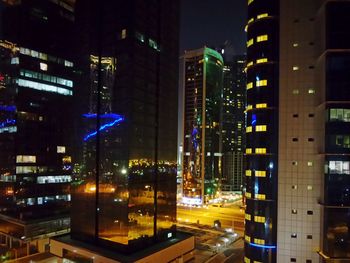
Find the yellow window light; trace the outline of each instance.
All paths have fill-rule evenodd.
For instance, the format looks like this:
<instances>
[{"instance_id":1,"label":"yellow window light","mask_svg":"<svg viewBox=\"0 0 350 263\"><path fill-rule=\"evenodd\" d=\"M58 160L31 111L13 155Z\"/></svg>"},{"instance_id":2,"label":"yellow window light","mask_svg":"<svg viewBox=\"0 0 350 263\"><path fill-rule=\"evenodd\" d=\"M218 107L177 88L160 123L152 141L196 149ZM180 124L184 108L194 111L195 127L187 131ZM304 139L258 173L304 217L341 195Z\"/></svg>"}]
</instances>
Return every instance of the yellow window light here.
<instances>
[{"instance_id":1,"label":"yellow window light","mask_svg":"<svg viewBox=\"0 0 350 263\"><path fill-rule=\"evenodd\" d=\"M256 154L266 154L267 150L266 152L266 148L256 148L255 151Z\"/></svg>"},{"instance_id":2,"label":"yellow window light","mask_svg":"<svg viewBox=\"0 0 350 263\"><path fill-rule=\"evenodd\" d=\"M259 42L267 41L268 39L268 35L259 35L261 36L257 36L256 41Z\"/></svg>"},{"instance_id":3,"label":"yellow window light","mask_svg":"<svg viewBox=\"0 0 350 263\"><path fill-rule=\"evenodd\" d=\"M252 126L248 126L247 128L246 126L246 133L248 133L252 132Z\"/></svg>"},{"instance_id":4,"label":"yellow window light","mask_svg":"<svg viewBox=\"0 0 350 263\"><path fill-rule=\"evenodd\" d=\"M256 108L267 108L267 103L258 103L260 104L256 104Z\"/></svg>"},{"instance_id":5,"label":"yellow window light","mask_svg":"<svg viewBox=\"0 0 350 263\"><path fill-rule=\"evenodd\" d=\"M257 59L256 62L257 64L266 63L268 62L268 59L266 58L260 58L262 59Z\"/></svg>"},{"instance_id":6,"label":"yellow window light","mask_svg":"<svg viewBox=\"0 0 350 263\"><path fill-rule=\"evenodd\" d=\"M267 131L267 126L265 125L257 125L255 130L257 131L255 132L263 132Z\"/></svg>"},{"instance_id":7,"label":"yellow window light","mask_svg":"<svg viewBox=\"0 0 350 263\"><path fill-rule=\"evenodd\" d=\"M255 198L259 200L265 200L266 199L266 195L264 194L255 194Z\"/></svg>"},{"instance_id":8,"label":"yellow window light","mask_svg":"<svg viewBox=\"0 0 350 263\"><path fill-rule=\"evenodd\" d=\"M250 243L251 239L249 236L245 235L245 239L248 243L249 241Z\"/></svg>"},{"instance_id":9,"label":"yellow window light","mask_svg":"<svg viewBox=\"0 0 350 263\"><path fill-rule=\"evenodd\" d=\"M255 261L254 259L253 263L263 263L259 261Z\"/></svg>"},{"instance_id":10,"label":"yellow window light","mask_svg":"<svg viewBox=\"0 0 350 263\"><path fill-rule=\"evenodd\" d=\"M254 20L256 19L252 18L248 20L248 24L251 24L253 21L254 23Z\"/></svg>"},{"instance_id":11,"label":"yellow window light","mask_svg":"<svg viewBox=\"0 0 350 263\"><path fill-rule=\"evenodd\" d=\"M265 217L261 216L254 216L254 221L260 223L265 223L266 221Z\"/></svg>"},{"instance_id":12,"label":"yellow window light","mask_svg":"<svg viewBox=\"0 0 350 263\"><path fill-rule=\"evenodd\" d=\"M253 45L254 43L254 39L253 38L247 41L247 47L249 47Z\"/></svg>"},{"instance_id":13,"label":"yellow window light","mask_svg":"<svg viewBox=\"0 0 350 263\"><path fill-rule=\"evenodd\" d=\"M247 90L251 89L252 87L253 89L253 82L249 82L248 84L247 82Z\"/></svg>"},{"instance_id":14,"label":"yellow window light","mask_svg":"<svg viewBox=\"0 0 350 263\"><path fill-rule=\"evenodd\" d=\"M246 148L246 154L251 154L252 152L252 148Z\"/></svg>"},{"instance_id":15,"label":"yellow window light","mask_svg":"<svg viewBox=\"0 0 350 263\"><path fill-rule=\"evenodd\" d=\"M267 82L268 84L267 80L257 80L256 83L257 88L258 87L267 86Z\"/></svg>"},{"instance_id":16,"label":"yellow window light","mask_svg":"<svg viewBox=\"0 0 350 263\"><path fill-rule=\"evenodd\" d=\"M261 19L269 16L268 13L262 13L264 14L259 14L257 17L257 19Z\"/></svg>"},{"instance_id":17,"label":"yellow window light","mask_svg":"<svg viewBox=\"0 0 350 263\"><path fill-rule=\"evenodd\" d=\"M251 215L249 214L245 214L245 219L249 221L251 221Z\"/></svg>"},{"instance_id":18,"label":"yellow window light","mask_svg":"<svg viewBox=\"0 0 350 263\"><path fill-rule=\"evenodd\" d=\"M244 263L250 263L250 259L246 257L244 257Z\"/></svg>"},{"instance_id":19,"label":"yellow window light","mask_svg":"<svg viewBox=\"0 0 350 263\"><path fill-rule=\"evenodd\" d=\"M254 108L253 107L252 105L247 105L247 106L246 110L250 110Z\"/></svg>"},{"instance_id":20,"label":"yellow window light","mask_svg":"<svg viewBox=\"0 0 350 263\"><path fill-rule=\"evenodd\" d=\"M253 0L248 0L248 5L249 5L255 1Z\"/></svg>"},{"instance_id":21,"label":"yellow window light","mask_svg":"<svg viewBox=\"0 0 350 263\"><path fill-rule=\"evenodd\" d=\"M261 245L265 245L265 240L261 239L254 238L254 243L257 244Z\"/></svg>"},{"instance_id":22,"label":"yellow window light","mask_svg":"<svg viewBox=\"0 0 350 263\"><path fill-rule=\"evenodd\" d=\"M248 63L247 64L247 68L253 66L254 64L254 62L252 61Z\"/></svg>"},{"instance_id":23,"label":"yellow window light","mask_svg":"<svg viewBox=\"0 0 350 263\"><path fill-rule=\"evenodd\" d=\"M245 195L247 198L251 198L251 193L247 192L246 191Z\"/></svg>"},{"instance_id":24,"label":"yellow window light","mask_svg":"<svg viewBox=\"0 0 350 263\"><path fill-rule=\"evenodd\" d=\"M255 171L255 176L258 177L266 177L266 171Z\"/></svg>"},{"instance_id":25,"label":"yellow window light","mask_svg":"<svg viewBox=\"0 0 350 263\"><path fill-rule=\"evenodd\" d=\"M252 176L252 171L250 170L246 170L245 173L246 176Z\"/></svg>"}]
</instances>

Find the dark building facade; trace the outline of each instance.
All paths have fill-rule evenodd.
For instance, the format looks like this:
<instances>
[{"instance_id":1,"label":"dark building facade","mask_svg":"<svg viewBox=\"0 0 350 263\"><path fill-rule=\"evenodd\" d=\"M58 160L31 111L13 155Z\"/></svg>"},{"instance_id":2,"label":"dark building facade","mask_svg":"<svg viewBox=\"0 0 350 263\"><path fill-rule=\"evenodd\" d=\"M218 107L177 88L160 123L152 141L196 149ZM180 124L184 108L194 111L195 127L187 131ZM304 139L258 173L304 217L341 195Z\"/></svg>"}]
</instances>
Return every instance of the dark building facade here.
<instances>
[{"instance_id":1,"label":"dark building facade","mask_svg":"<svg viewBox=\"0 0 350 263\"><path fill-rule=\"evenodd\" d=\"M214 50L205 47L203 48L186 52L184 56L184 101L183 124L184 133L182 158L183 188L183 201L186 203L199 204L203 204L207 202L209 198L213 198L220 187L221 182L222 164L222 135L221 131L222 107L221 109L222 98L223 60L221 55Z\"/></svg>"},{"instance_id":2,"label":"dark building facade","mask_svg":"<svg viewBox=\"0 0 350 263\"><path fill-rule=\"evenodd\" d=\"M247 201L245 241L245 262L350 262L349 194L348 117L350 96L348 88L349 79L348 52L350 47L349 20L350 1L298 1L271 1L267 3L256 1L249 1L248 10L247 106L246 197ZM264 97L263 90L271 93ZM259 112L271 113L268 117ZM256 103L267 105L262 107ZM266 126L258 129L258 125Z\"/></svg>"},{"instance_id":3,"label":"dark building facade","mask_svg":"<svg viewBox=\"0 0 350 263\"><path fill-rule=\"evenodd\" d=\"M278 21L279 9L278 1L270 1L266 3L258 1L248 1L248 8L247 57L247 88L246 161L245 182L246 194L245 257L245 262L276 262L277 224L277 211L278 139L278 121L279 87L278 69L279 53L279 25ZM260 14L267 14L265 17ZM260 222L262 217L264 222Z\"/></svg>"},{"instance_id":4,"label":"dark building facade","mask_svg":"<svg viewBox=\"0 0 350 263\"><path fill-rule=\"evenodd\" d=\"M235 191L241 191L243 183L243 157L245 145L245 112L246 90L246 75L245 71L246 63L246 56L235 56L229 57L224 55L224 61L223 96L222 113L223 115L222 120L223 162L222 190Z\"/></svg>"},{"instance_id":5,"label":"dark building facade","mask_svg":"<svg viewBox=\"0 0 350 263\"><path fill-rule=\"evenodd\" d=\"M73 7L68 1L61 1L61 5L52 1L0 1L0 94L0 149L0 182L1 232L6 236L6 244L10 238L12 244L19 240L23 242L37 238L45 234L49 235L57 231L69 230L70 186L72 167L70 134L72 130L72 124L71 105L75 86L74 77L74 65L70 48L74 16Z\"/></svg>"},{"instance_id":6,"label":"dark building facade","mask_svg":"<svg viewBox=\"0 0 350 263\"><path fill-rule=\"evenodd\" d=\"M82 150L78 154L79 171L74 176L72 187L72 213L71 238L106 248L114 248L121 252L129 253L171 238L175 236L176 206L177 115L178 39L178 1L99 1L83 1L76 1L76 15L78 46L78 65L83 73L81 81L86 84L81 86L78 92L82 99L77 104L82 129L76 141Z\"/></svg>"}]
</instances>

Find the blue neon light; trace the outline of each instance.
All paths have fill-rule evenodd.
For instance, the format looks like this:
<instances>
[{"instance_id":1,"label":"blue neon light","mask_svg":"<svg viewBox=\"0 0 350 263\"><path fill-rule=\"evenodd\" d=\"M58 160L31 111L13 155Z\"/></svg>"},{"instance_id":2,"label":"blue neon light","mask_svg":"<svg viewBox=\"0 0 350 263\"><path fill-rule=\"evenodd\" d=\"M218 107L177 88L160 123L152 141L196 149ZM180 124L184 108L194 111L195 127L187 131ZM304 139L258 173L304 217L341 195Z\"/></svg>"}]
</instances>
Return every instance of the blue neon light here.
<instances>
[{"instance_id":1,"label":"blue neon light","mask_svg":"<svg viewBox=\"0 0 350 263\"><path fill-rule=\"evenodd\" d=\"M8 125L15 124L16 122L16 120L12 119L9 120L8 118L6 121L0 123L0 128L2 128Z\"/></svg>"},{"instance_id":2,"label":"blue neon light","mask_svg":"<svg viewBox=\"0 0 350 263\"><path fill-rule=\"evenodd\" d=\"M0 111L5 111L12 112L16 111L16 106L13 105L9 106L0 105Z\"/></svg>"},{"instance_id":3,"label":"blue neon light","mask_svg":"<svg viewBox=\"0 0 350 263\"><path fill-rule=\"evenodd\" d=\"M277 246L269 245L262 245L251 243L248 242L249 245L260 248L271 249L276 249Z\"/></svg>"},{"instance_id":4,"label":"blue neon light","mask_svg":"<svg viewBox=\"0 0 350 263\"><path fill-rule=\"evenodd\" d=\"M115 114L111 114L103 114L99 116L100 118L105 119L113 119L113 121L100 126L99 130L100 132L105 130L113 126L118 124L124 120L124 119L121 115ZM95 132L90 133L84 137L84 141L86 141L90 139L92 137L96 136L97 132L98 131L93 131ZM88 118L96 118L97 116L97 114L83 114L83 117Z\"/></svg>"},{"instance_id":5,"label":"blue neon light","mask_svg":"<svg viewBox=\"0 0 350 263\"><path fill-rule=\"evenodd\" d=\"M255 126L257 121L257 118L255 114L252 115L251 125Z\"/></svg>"},{"instance_id":6,"label":"blue neon light","mask_svg":"<svg viewBox=\"0 0 350 263\"><path fill-rule=\"evenodd\" d=\"M198 133L199 133L197 128L193 128L192 133L192 142L195 150L197 150L198 144L198 140L199 136Z\"/></svg>"}]
</instances>

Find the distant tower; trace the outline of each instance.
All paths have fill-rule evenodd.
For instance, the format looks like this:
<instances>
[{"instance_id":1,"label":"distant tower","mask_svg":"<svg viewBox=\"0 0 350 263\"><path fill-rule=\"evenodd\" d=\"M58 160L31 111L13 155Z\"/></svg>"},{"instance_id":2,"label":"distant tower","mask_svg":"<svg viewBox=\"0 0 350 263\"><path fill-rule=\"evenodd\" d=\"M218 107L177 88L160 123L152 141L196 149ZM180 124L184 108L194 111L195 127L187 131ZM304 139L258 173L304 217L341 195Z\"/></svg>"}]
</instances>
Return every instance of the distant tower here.
<instances>
[{"instance_id":1,"label":"distant tower","mask_svg":"<svg viewBox=\"0 0 350 263\"><path fill-rule=\"evenodd\" d=\"M222 114L221 110L222 92L223 64L222 56L217 52L211 49L205 47L200 49L186 52L183 57L184 61L184 105L183 122L184 128L182 174L183 172L183 201L195 204L202 204L207 202L209 198L214 197L220 188L222 168L222 146L221 123Z\"/></svg>"}]
</instances>

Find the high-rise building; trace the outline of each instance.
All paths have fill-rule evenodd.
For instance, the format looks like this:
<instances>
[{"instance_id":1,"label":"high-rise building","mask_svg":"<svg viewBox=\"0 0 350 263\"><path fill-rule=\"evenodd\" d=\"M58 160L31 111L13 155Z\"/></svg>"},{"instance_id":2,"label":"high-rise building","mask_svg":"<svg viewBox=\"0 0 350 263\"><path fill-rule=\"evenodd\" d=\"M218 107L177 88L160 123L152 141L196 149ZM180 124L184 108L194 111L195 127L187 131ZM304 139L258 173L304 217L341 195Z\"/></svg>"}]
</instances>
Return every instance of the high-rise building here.
<instances>
[{"instance_id":1,"label":"high-rise building","mask_svg":"<svg viewBox=\"0 0 350 263\"><path fill-rule=\"evenodd\" d=\"M51 240L51 252L65 259L72 260L91 260L95 262L136 262L142 258L156 263L162 255L165 261L175 260L185 254L192 258L193 238L176 231L176 172L177 150L178 34L179 5L178 1L144 1L140 0L120 1L81 0L76 2L77 44L77 64L82 73L82 81L85 85L78 86L77 112L80 116L81 129L75 142L81 150L77 154L79 168L74 175L72 186L71 234Z\"/></svg>"},{"instance_id":2,"label":"high-rise building","mask_svg":"<svg viewBox=\"0 0 350 263\"><path fill-rule=\"evenodd\" d=\"M183 202L200 205L206 203L208 199L214 197L218 189L220 188L222 168L221 160L222 156L222 132L221 122L222 114L221 110L222 94L223 64L222 56L214 50L205 47L203 48L186 52L183 57L184 61L183 88L184 109L183 114L183 126L184 132L182 157L183 189Z\"/></svg>"},{"instance_id":3,"label":"high-rise building","mask_svg":"<svg viewBox=\"0 0 350 263\"><path fill-rule=\"evenodd\" d=\"M245 262L350 262L350 198L349 169L350 165L348 141L349 131L350 94L348 84L350 80L349 71L350 34L348 29L350 5L350 1L307 1L295 0L262 2L248 1L247 103L246 194Z\"/></svg>"},{"instance_id":4,"label":"high-rise building","mask_svg":"<svg viewBox=\"0 0 350 263\"><path fill-rule=\"evenodd\" d=\"M243 184L243 157L245 145L245 117L246 77L245 71L246 63L246 57L242 55L230 56L225 56L225 49L223 49L224 65L222 115L222 136L223 150L222 165L223 169L222 176L222 190L233 191L241 191Z\"/></svg>"},{"instance_id":5,"label":"high-rise building","mask_svg":"<svg viewBox=\"0 0 350 263\"><path fill-rule=\"evenodd\" d=\"M72 34L72 26L74 18L74 6L68 1L60 1L61 5L54 1L24 1L0 1L0 8L0 160L0 218L1 238L10 250L14 247L19 251L18 256L25 254L33 248L37 250L36 243L39 238L42 251L43 245L42 238L69 230L70 185L72 168L71 161L71 144L70 135L72 130L71 107L75 84L75 70L70 47ZM23 252L20 248L26 245Z\"/></svg>"}]
</instances>

